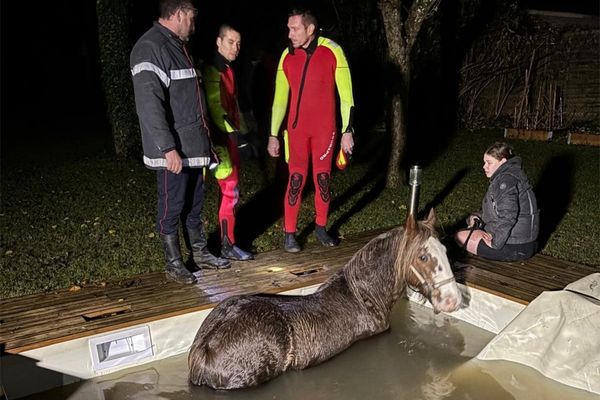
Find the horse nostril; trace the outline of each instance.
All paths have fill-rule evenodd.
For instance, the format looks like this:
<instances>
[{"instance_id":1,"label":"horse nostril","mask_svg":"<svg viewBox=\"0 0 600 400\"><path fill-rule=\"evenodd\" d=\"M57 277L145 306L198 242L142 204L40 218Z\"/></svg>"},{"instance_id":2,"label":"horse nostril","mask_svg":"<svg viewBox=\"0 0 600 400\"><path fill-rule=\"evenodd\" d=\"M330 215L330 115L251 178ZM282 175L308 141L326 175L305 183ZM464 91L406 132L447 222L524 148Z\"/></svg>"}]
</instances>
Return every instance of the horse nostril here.
<instances>
[{"instance_id":1,"label":"horse nostril","mask_svg":"<svg viewBox=\"0 0 600 400\"><path fill-rule=\"evenodd\" d=\"M456 299L452 299L448 298L445 301L445 303L446 307L450 310L455 310L457 306L457 302L458 303Z\"/></svg>"}]
</instances>

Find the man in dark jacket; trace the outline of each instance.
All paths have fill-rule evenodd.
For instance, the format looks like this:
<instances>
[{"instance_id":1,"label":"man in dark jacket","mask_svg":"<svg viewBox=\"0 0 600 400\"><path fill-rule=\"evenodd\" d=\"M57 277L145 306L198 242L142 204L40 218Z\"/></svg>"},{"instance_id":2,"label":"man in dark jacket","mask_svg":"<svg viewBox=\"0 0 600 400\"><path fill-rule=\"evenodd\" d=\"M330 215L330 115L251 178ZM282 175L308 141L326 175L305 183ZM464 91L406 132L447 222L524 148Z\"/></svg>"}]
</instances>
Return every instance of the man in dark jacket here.
<instances>
[{"instance_id":1,"label":"man in dark jacket","mask_svg":"<svg viewBox=\"0 0 600 400\"><path fill-rule=\"evenodd\" d=\"M182 260L179 243L178 227L180 218L185 221L195 263L200 267L225 268L229 266L229 261L214 256L208 251L202 225L201 214L203 202L203 179L202 168L211 163L211 145L206 118L206 103L200 84L200 77L196 71L186 45L193 32L197 11L190 0L160 0L160 18L136 43L130 55L130 62L135 95L136 109L140 124L144 154L143 161L148 168L156 170L158 202L156 224L164 249L168 276L182 283L196 283L196 278L185 266Z\"/></svg>"}]
</instances>

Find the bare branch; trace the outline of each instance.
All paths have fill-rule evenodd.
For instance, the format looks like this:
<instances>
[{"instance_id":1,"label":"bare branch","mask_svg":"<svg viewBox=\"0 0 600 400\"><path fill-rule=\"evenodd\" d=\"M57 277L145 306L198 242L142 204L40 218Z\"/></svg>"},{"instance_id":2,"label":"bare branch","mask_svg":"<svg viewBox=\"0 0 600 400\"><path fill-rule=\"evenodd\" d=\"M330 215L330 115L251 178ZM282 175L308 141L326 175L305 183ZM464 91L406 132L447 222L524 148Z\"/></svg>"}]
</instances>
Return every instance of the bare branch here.
<instances>
[{"instance_id":1,"label":"bare branch","mask_svg":"<svg viewBox=\"0 0 600 400\"><path fill-rule=\"evenodd\" d=\"M440 0L415 0L415 1L409 11L406 22L406 35L407 51L410 52L416 40L425 20L433 15L439 6Z\"/></svg>"}]
</instances>

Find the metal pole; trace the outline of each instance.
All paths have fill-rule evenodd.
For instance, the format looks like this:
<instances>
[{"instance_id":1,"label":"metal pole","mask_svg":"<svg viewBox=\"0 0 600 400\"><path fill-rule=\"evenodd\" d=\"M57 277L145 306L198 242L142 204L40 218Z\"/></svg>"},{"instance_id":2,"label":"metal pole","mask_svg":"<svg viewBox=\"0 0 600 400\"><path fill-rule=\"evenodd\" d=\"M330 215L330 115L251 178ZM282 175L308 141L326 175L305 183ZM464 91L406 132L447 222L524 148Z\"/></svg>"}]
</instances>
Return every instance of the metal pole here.
<instances>
[{"instance_id":1,"label":"metal pole","mask_svg":"<svg viewBox=\"0 0 600 400\"><path fill-rule=\"evenodd\" d=\"M419 189L421 184L422 172L422 168L418 165L413 165L410 169L409 180L409 184L411 188L410 202L409 207L409 214L416 215L418 208Z\"/></svg>"}]
</instances>

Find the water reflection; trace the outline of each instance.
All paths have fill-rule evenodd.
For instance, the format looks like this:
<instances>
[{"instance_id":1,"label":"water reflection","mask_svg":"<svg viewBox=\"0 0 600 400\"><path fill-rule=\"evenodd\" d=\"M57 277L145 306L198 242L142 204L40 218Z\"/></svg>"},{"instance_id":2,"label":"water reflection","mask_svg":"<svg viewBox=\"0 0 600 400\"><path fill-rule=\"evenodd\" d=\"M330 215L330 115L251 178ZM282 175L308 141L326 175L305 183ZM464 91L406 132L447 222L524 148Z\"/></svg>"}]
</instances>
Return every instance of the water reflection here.
<instances>
[{"instance_id":1,"label":"water reflection","mask_svg":"<svg viewBox=\"0 0 600 400\"><path fill-rule=\"evenodd\" d=\"M72 385L31 397L31 399L117 400L130 399L155 399L260 400L271 399L302 400L339 400L390 399L398 400L487 399L492 400L527 399L595 399L591 394L568 387L546 379L535 371L517 364L473 360L474 356L491 340L493 334L442 314L434 315L430 309L410 301L400 301L394 309L390 331L356 343L347 350L321 365L301 371L290 371L259 387L228 392L190 385L187 381L187 354L185 354L84 382L74 390Z\"/></svg>"}]
</instances>

